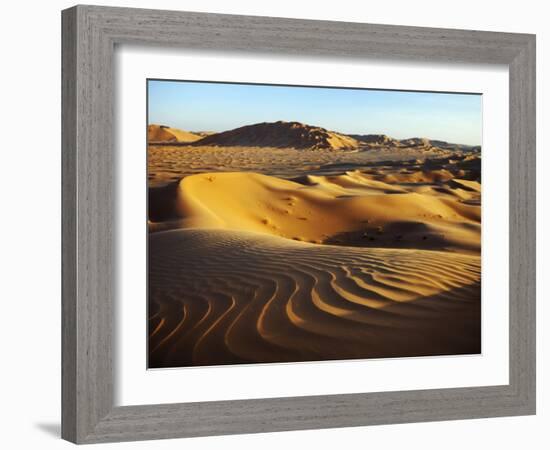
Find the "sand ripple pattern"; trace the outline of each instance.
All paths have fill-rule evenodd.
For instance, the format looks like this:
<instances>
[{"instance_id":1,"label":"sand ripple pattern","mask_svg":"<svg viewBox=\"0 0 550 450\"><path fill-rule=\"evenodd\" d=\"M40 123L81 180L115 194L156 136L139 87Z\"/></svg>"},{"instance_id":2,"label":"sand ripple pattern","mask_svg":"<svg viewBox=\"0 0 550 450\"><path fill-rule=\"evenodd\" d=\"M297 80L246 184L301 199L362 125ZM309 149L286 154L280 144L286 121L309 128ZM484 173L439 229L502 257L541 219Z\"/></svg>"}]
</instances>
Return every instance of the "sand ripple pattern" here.
<instances>
[{"instance_id":1,"label":"sand ripple pattern","mask_svg":"<svg viewBox=\"0 0 550 450\"><path fill-rule=\"evenodd\" d=\"M184 229L156 233L149 235L149 366L154 368L267 362L281 362L480 353L480 256L421 250L397 249L371 249L309 244L255 233L223 230Z\"/></svg>"}]
</instances>

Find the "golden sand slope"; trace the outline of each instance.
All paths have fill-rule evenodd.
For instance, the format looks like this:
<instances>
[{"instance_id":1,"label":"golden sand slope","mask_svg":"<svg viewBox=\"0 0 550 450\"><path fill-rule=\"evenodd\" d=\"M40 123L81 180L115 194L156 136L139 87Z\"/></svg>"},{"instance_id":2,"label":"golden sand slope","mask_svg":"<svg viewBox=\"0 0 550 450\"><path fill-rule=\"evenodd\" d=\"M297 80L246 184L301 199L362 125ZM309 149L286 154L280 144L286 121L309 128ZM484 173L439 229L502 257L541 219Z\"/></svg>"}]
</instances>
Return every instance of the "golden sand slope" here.
<instances>
[{"instance_id":1,"label":"golden sand slope","mask_svg":"<svg viewBox=\"0 0 550 450\"><path fill-rule=\"evenodd\" d=\"M181 181L171 202L180 221L175 221L173 227L211 228L250 231L314 243L331 243L357 246L437 249L450 249L478 254L480 246L480 228L479 183L461 180L453 180L444 173L436 172L401 175L405 182L391 184L358 172L350 172L336 176L309 176L301 183L254 173L211 173L188 176ZM419 181L431 182L435 179L448 180L448 184L433 185ZM166 224L159 226L153 224L151 229L166 229Z\"/></svg>"},{"instance_id":2,"label":"golden sand slope","mask_svg":"<svg viewBox=\"0 0 550 450\"><path fill-rule=\"evenodd\" d=\"M166 367L239 363L480 353L480 256L407 249L371 249L312 244L246 231L184 229L154 233L149 236L149 335L149 367ZM185 206L202 212L203 219L213 214L203 197L195 193L194 204ZM250 177L248 189L259 183L261 191L274 189L261 178ZM322 193L312 194L311 205L327 200ZM256 217L244 216L246 223L255 224ZM243 197L248 206L254 206L253 200ZM236 200L227 209L239 207ZM265 212L258 208L258 215L263 217ZM224 216L216 220L231 220Z\"/></svg>"},{"instance_id":3,"label":"golden sand slope","mask_svg":"<svg viewBox=\"0 0 550 450\"><path fill-rule=\"evenodd\" d=\"M148 126L148 142L176 142L187 143L196 141L203 138L204 136L186 131L174 128L158 125L152 124Z\"/></svg>"}]
</instances>

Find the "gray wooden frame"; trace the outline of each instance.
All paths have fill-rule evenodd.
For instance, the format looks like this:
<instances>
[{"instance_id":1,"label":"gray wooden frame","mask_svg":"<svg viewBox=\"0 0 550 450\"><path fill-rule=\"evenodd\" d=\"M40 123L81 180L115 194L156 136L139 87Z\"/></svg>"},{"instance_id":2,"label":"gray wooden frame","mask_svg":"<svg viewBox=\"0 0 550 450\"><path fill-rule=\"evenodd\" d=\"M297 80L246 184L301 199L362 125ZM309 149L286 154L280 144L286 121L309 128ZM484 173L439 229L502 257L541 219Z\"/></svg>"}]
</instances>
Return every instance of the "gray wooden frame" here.
<instances>
[{"instance_id":1,"label":"gray wooden frame","mask_svg":"<svg viewBox=\"0 0 550 450\"><path fill-rule=\"evenodd\" d=\"M89 6L76 6L62 12L62 175L63 236L62 255L62 438L78 443L86 443L244 433L535 414L535 35L257 17ZM113 218L115 199L114 194L113 55L115 44L134 43L195 49L321 56L331 58L386 58L425 61L505 64L509 67L510 95L510 379L508 385L498 386L334 395L156 405L114 406L112 352L114 303Z\"/></svg>"}]
</instances>

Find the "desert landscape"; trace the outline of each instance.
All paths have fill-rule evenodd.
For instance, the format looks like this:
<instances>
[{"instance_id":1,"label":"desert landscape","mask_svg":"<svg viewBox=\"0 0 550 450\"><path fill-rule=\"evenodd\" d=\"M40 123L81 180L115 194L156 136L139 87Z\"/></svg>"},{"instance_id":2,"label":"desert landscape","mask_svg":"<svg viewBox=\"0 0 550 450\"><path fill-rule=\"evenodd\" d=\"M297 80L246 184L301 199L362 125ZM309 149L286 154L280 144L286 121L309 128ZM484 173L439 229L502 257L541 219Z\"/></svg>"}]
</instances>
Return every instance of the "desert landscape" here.
<instances>
[{"instance_id":1,"label":"desert landscape","mask_svg":"<svg viewBox=\"0 0 550 450\"><path fill-rule=\"evenodd\" d=\"M234 364L469 354L481 352L481 259L481 147L417 138L398 140L385 135L349 135L298 122L275 121L249 125L222 132L192 132L155 124L148 125L149 329L149 368Z\"/></svg>"}]
</instances>

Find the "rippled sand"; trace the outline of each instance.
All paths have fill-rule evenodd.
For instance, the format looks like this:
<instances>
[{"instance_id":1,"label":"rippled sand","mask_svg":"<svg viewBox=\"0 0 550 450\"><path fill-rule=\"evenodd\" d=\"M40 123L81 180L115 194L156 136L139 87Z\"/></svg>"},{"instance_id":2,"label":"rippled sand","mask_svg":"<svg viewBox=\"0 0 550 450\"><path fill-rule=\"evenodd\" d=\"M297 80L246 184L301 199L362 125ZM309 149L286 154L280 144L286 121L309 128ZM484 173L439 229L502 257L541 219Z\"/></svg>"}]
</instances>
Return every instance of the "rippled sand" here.
<instances>
[{"instance_id":1,"label":"rippled sand","mask_svg":"<svg viewBox=\"0 0 550 450\"><path fill-rule=\"evenodd\" d=\"M399 249L368 249L309 244L255 233L219 230L184 229L150 234L150 309L149 325L150 367L166 367L261 362L273 362L480 353L480 258L475 256L430 251Z\"/></svg>"}]
</instances>

